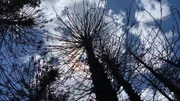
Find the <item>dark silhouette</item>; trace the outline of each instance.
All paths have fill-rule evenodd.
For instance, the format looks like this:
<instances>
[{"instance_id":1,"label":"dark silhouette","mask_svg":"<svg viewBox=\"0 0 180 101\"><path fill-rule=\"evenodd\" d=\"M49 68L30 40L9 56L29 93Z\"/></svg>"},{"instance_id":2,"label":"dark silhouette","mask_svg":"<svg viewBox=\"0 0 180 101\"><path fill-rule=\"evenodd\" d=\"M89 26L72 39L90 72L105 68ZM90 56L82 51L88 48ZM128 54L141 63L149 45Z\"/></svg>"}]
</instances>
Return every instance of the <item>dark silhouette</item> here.
<instances>
[{"instance_id":1,"label":"dark silhouette","mask_svg":"<svg viewBox=\"0 0 180 101\"><path fill-rule=\"evenodd\" d=\"M63 30L64 33L63 34L64 38L63 39L59 39L63 42L67 43L68 46L61 46L65 49L73 50L75 51L81 48L83 48L85 51L87 55L87 62L90 68L91 75L93 86L93 92L94 92L96 96L96 100L101 101L118 101L117 95L115 91L112 87L110 80L107 78L107 74L105 73L103 65L99 62L98 58L96 58L95 53L96 47L94 47L95 41L98 41L98 38L95 36L99 36L105 34L104 28L106 28L109 26L106 26L106 21L104 21L105 11L105 9L98 7L97 8L95 4L92 6L84 3L83 6L83 16L79 15L75 10L72 15L71 12L67 9L65 9L65 14L67 15L69 23L65 22L58 15L58 18L61 23L58 29Z\"/></svg>"},{"instance_id":2,"label":"dark silhouette","mask_svg":"<svg viewBox=\"0 0 180 101\"><path fill-rule=\"evenodd\" d=\"M179 16L180 14L178 9L171 7L171 13L167 18L173 18L174 23L169 29L167 34L165 31L163 25L164 20L161 8L161 18L157 20L152 16L150 12L145 9L141 9L134 1L131 5L130 10L126 10L126 16L123 20L124 25L119 26L114 15L109 14L108 9L102 7L101 3L97 4L93 2L87 3L83 0L82 9L80 12L76 10L76 4L74 5L74 9L69 11L68 7L64 9L62 15L58 15L56 11L57 17L57 21L58 27L54 30L58 33L53 33L42 30L43 26L50 21L47 21L43 15L42 10L37 8L40 6L41 0L0 0L0 100L5 101L64 101L73 100L77 101L82 99L85 100L110 101L126 100L131 101L141 101L145 100L152 101L166 99L170 101L180 101L180 32L179 25L180 21ZM154 20L148 24L141 21L134 20L131 16L133 4L138 8L136 10L144 11ZM140 31L135 32L130 30L139 28L139 24L145 24ZM142 94L150 89L151 95L146 97ZM57 42L55 46L48 42L48 40ZM160 5L160 8L162 6L162 2L158 0ZM119 32L119 28L122 30Z\"/></svg>"}]
</instances>

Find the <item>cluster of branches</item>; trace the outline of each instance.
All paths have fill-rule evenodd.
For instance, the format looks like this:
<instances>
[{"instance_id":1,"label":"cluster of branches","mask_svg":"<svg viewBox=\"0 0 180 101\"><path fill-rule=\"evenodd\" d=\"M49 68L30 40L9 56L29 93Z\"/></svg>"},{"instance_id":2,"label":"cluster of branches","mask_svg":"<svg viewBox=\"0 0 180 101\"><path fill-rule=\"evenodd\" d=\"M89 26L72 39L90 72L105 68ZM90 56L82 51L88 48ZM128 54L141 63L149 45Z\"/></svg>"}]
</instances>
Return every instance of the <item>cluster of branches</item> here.
<instances>
[{"instance_id":1,"label":"cluster of branches","mask_svg":"<svg viewBox=\"0 0 180 101\"><path fill-rule=\"evenodd\" d=\"M9 58L13 59L28 53L28 52L32 51L34 47L39 47L43 44L42 37L42 31L38 31L38 28L42 26L42 24L45 24L45 18L43 21L42 18L45 15L42 13L42 9L38 9L37 7L41 4L40 0L0 0L0 46L0 52L1 56L0 58L6 61L11 60L7 58Z\"/></svg>"},{"instance_id":2,"label":"cluster of branches","mask_svg":"<svg viewBox=\"0 0 180 101\"><path fill-rule=\"evenodd\" d=\"M179 100L180 89L179 74L180 76L179 60L180 58L179 53L180 49L179 18L178 20L179 10L172 8L172 13L169 17L174 17L175 23L172 27L169 34L165 33L162 26L163 18L158 21L147 11L145 10L154 21L153 26L149 28L144 25L144 31L140 31L136 33L132 33L130 29L137 28L136 25L143 23L138 21L130 22L130 15L131 11L127 12L126 24L122 26L117 26L113 20L107 20L108 18L106 11L106 9L101 6L94 4L89 4L83 3L83 11L80 13L77 12L74 6L74 11L72 11L67 8L63 11L67 19L64 20L62 17L57 14L57 17L59 21L59 27L55 30L61 33L60 35L52 37L52 39L58 39L59 45L49 45L49 49L55 49L60 51L60 56L64 56L69 59L68 63L73 67L67 72L71 72L71 76L75 68L80 68L76 64L82 63L87 66L89 66L89 70L92 84L90 91L95 94L95 98L98 101L116 101L121 98L119 93L123 91L127 94L127 98L132 101L153 100L160 100L165 99L170 101ZM147 90L152 90L152 96L145 97L147 96L143 93ZM116 33L118 28L124 27L124 33ZM94 99L94 95L91 94L93 100ZM162 96L160 99L159 95ZM87 79L86 77L83 79ZM84 89L84 91L88 91ZM84 85L83 83L80 84Z\"/></svg>"},{"instance_id":3,"label":"cluster of branches","mask_svg":"<svg viewBox=\"0 0 180 101\"><path fill-rule=\"evenodd\" d=\"M101 3L85 3L83 0L83 10L79 13L74 5L74 10L64 9L63 15L57 15L59 27L55 29L60 34L54 33L44 34L40 35L36 33L35 26L44 23L42 22L38 22L38 18L43 15L38 13L42 10L35 10L34 7L37 7L41 2L37 0L16 0L0 0L0 50L0 59L2 60L0 63L0 100L25 101L66 101L71 99L74 101L82 99L88 100L107 101L116 101L120 100L141 101L146 100L150 101L166 99L170 101L179 100L180 92L180 39L179 20L178 18L180 13L177 9L171 8L172 14L168 16L174 18L175 23L172 26L169 33L165 33L163 27L163 18L156 20L149 12L145 10L154 21L152 25L147 27L136 33L132 33L132 29L137 27L142 22L136 21L130 22L131 20L130 15L132 11L127 11L125 20L127 20L125 24L121 26L117 25L114 21L108 14L106 8L102 7ZM35 52L41 54L42 58L37 59L33 56L27 63L22 63L17 56L22 56L21 53L31 53L35 51L31 50L34 46L37 48ZM44 46L42 38L51 39L57 43ZM55 58L46 61L47 50L56 55ZM69 90L65 93L61 93L59 90L63 88ZM150 95L146 98L145 91L152 91ZM119 29L123 29L123 33L118 32ZM31 8L32 10L27 9L23 10L24 7Z\"/></svg>"},{"instance_id":4,"label":"cluster of branches","mask_svg":"<svg viewBox=\"0 0 180 101\"><path fill-rule=\"evenodd\" d=\"M36 61L37 58L27 59L37 53L45 54L46 49L42 48L44 44L42 35L43 31L41 31L42 25L48 22L46 19L41 19L45 16L42 12L42 9L37 8L41 4L40 0L0 0L0 76L1 74L0 81L0 101L36 101L52 99L55 100L64 100L67 98L68 94L61 93L61 95L57 97L50 89L50 85L53 85L53 83L58 76L58 69L51 68L50 64L45 64L37 65L40 64L40 60Z\"/></svg>"},{"instance_id":5,"label":"cluster of branches","mask_svg":"<svg viewBox=\"0 0 180 101\"><path fill-rule=\"evenodd\" d=\"M61 92L57 94L54 94L54 92L56 88L52 88L51 85L54 85L54 83L56 80L60 75L58 68L54 68L56 67L43 60L36 57L32 57L30 60L25 63L20 65L14 63L11 69L12 70L1 69L1 77L0 88L1 90L0 95L0 99L3 101L66 101L66 100L68 97L68 93Z\"/></svg>"}]
</instances>

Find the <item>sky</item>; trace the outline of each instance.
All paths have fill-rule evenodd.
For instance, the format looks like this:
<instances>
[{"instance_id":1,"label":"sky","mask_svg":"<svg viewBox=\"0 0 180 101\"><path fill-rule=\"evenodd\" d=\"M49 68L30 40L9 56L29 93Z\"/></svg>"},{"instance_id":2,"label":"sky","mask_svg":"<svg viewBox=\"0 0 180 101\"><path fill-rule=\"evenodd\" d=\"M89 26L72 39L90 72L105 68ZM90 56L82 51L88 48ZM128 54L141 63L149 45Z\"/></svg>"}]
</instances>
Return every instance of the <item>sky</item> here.
<instances>
[{"instance_id":1,"label":"sky","mask_svg":"<svg viewBox=\"0 0 180 101\"><path fill-rule=\"evenodd\" d=\"M176 9L180 10L180 6L177 6L180 4L180 0L107 0L106 2L106 4L103 0L84 0L86 2L97 2L101 1L101 5L104 6L106 5L106 7L109 11L108 12L110 16L114 19L116 20L114 21L120 25L124 25L126 22L127 21L126 16L127 16L126 11L131 9L130 18L131 18L131 22L136 21L140 22L129 31L134 34L138 34L142 30L144 34L145 32L144 36L148 36L147 35L146 27L147 28L150 30L154 27L155 23L155 21L153 20L160 21L161 18L162 20L162 27L165 32L166 33L170 33L170 29L171 29L173 24L175 23L173 18L172 16L168 16L172 13L172 11L170 7L176 8ZM44 9L45 14L50 18L48 19L54 19L52 23L49 23L46 27L46 29L54 34L59 34L53 29L56 28L58 26L56 18L56 13L62 17L62 18L67 19L63 16L63 11L65 7L69 8L69 10L73 10L75 5L76 12L77 10L79 13L82 12L82 4L83 0L48 0L44 0L41 5L41 8L45 8ZM117 32L119 33L123 33L123 29L121 29ZM48 44L57 43L55 42L50 42L49 40ZM148 10L149 14L147 12ZM153 18L151 17L152 15L153 17ZM162 14L161 12L162 9ZM161 2L161 6L160 4Z\"/></svg>"},{"instance_id":2,"label":"sky","mask_svg":"<svg viewBox=\"0 0 180 101\"><path fill-rule=\"evenodd\" d=\"M107 8L108 8L112 9L115 13L119 13L119 10L124 10L124 8L129 8L130 4L133 2L137 2L139 6L140 5L145 6L147 3L150 6L151 4L151 7L154 3L154 5L158 5L159 0L107 0ZM49 12L53 11L52 10L52 6L53 6L58 9L58 11L62 10L65 7L70 7L74 6L75 1L76 3L77 4L83 1L83 0L44 0L45 2L42 3L42 4L43 7L47 7ZM162 3L166 3L166 5L170 6L174 6L175 8L180 9L180 5L179 7L180 1L178 0L161 0ZM101 0L84 0L85 1L95 1L97 2ZM144 3L145 1L146 3Z\"/></svg>"},{"instance_id":3,"label":"sky","mask_svg":"<svg viewBox=\"0 0 180 101\"><path fill-rule=\"evenodd\" d=\"M131 6L129 5L132 5L131 13L131 17L134 19L139 20L144 22L149 23L153 22L153 19L144 11L139 11L139 13L136 6L135 8L135 2L139 8L143 9L146 9L154 17L158 20L161 16L160 9L160 4L159 0L107 0L106 7L107 8L110 10L112 15L121 16L123 15L121 14L126 12L126 9L129 10ZM44 0L41 5L42 8L46 8L44 10L47 15L51 18L56 18L55 10L58 14L61 14L63 9L66 7L70 8L68 9L73 9L75 3L76 9L77 11L81 12L82 8L82 0ZM163 17L167 16L171 13L171 9L170 8L171 6L180 10L180 5L179 7L180 1L178 0L161 0L162 6L162 13ZM165 23L163 27L165 27L167 30L172 21L167 17L164 21ZM98 2L103 0L84 0L85 1L93 1ZM55 24L54 24L50 26L55 26ZM134 3L132 3L133 1Z\"/></svg>"}]
</instances>

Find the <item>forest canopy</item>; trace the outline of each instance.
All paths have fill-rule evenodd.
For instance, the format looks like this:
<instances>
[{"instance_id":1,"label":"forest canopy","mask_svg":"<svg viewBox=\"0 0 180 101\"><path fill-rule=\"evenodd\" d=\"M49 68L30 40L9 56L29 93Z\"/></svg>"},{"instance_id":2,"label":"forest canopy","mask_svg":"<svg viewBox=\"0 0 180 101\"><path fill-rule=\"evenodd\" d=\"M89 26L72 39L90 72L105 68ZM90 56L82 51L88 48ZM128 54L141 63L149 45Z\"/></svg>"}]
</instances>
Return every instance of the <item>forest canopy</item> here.
<instances>
[{"instance_id":1,"label":"forest canopy","mask_svg":"<svg viewBox=\"0 0 180 101\"><path fill-rule=\"evenodd\" d=\"M126 2L127 6L121 7L126 1L122 1L118 6L119 1L101 0L75 0L76 2L68 0L54 0L50 1L46 0L0 0L0 101L180 101L180 29L179 25L180 21L180 8L176 7L172 1L162 0L131 0ZM118 11L114 9L117 7Z\"/></svg>"}]
</instances>

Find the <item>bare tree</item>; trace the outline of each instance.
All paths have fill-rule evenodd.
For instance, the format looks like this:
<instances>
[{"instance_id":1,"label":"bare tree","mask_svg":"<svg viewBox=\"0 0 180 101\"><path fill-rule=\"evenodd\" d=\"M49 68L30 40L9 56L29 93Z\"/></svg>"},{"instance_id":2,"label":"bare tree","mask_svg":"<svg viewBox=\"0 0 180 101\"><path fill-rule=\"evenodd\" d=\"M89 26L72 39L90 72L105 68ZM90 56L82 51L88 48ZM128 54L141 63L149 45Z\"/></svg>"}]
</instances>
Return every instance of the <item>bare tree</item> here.
<instances>
[{"instance_id":1,"label":"bare tree","mask_svg":"<svg viewBox=\"0 0 180 101\"><path fill-rule=\"evenodd\" d=\"M99 41L97 36L102 36L108 33L107 29L109 29L109 25L108 24L105 20L105 9L100 7L101 6L96 6L96 4L91 4L89 5L85 3L83 3L83 10L82 14L79 14L75 9L72 13L67 7L64 11L68 19L68 21L64 21L61 17L57 15L57 17L60 22L59 26L56 30L60 31L63 37L57 39L61 41L60 46L59 44L60 49L66 50L66 53L70 54L74 54L73 55L72 57L81 58L81 54L86 53L87 63L89 65L93 86L94 84L93 91L96 96L96 100L101 101L107 101L111 100L116 101L118 100L117 95L114 89L112 88L110 80L108 78L106 73L105 73L103 65L98 61L100 60L96 57L95 49L96 51L95 42ZM78 52L82 51L82 53ZM58 44L57 46L54 47L58 47ZM82 59L84 58L83 56Z\"/></svg>"},{"instance_id":2,"label":"bare tree","mask_svg":"<svg viewBox=\"0 0 180 101\"><path fill-rule=\"evenodd\" d=\"M127 51L135 60L141 64L142 68L146 69L148 71L147 75L149 71L152 74L149 79L154 88L156 89L169 100L174 100L168 96L172 91L176 97L174 97L174 99L179 100L178 96L180 96L179 93L180 93L180 89L179 87L180 83L178 82L179 78L178 60L179 56L178 52L179 52L179 36L178 32L179 28L177 26L179 25L177 21L176 14L180 14L178 10L172 8L172 12L169 16L175 20L174 26L170 29L170 33L166 33L163 28L163 19L162 17L159 21L154 18L147 10L145 10L154 21L155 26L148 28L147 27L143 29L147 32L144 37L143 33L137 33L140 35L137 37L141 38L141 44L138 44L138 40L137 40L130 45L127 46ZM170 91L163 89L163 87L167 87ZM162 7L161 9L161 18L162 16ZM141 50L137 53L136 50ZM143 74L146 78L145 74ZM145 36L147 35L148 37Z\"/></svg>"},{"instance_id":3,"label":"bare tree","mask_svg":"<svg viewBox=\"0 0 180 101\"><path fill-rule=\"evenodd\" d=\"M146 10L143 9L154 21L151 26L146 27L137 33L131 32L131 29L136 28L140 22L130 19L131 9L127 12L125 25L121 26L115 25L117 24L108 18L106 11L107 9L100 4L83 2L82 7L82 12L77 11L75 5L73 10L65 8L61 16L57 14L57 22L58 26L55 30L60 33L50 33L42 34L42 31L36 28L47 22L38 18L43 16L41 10L37 10L34 8L39 6L40 2L39 0L17 0L15 3L15 0L0 0L0 57L0 76L0 100L14 100L18 101L22 100L27 101L65 101L70 99L75 100L86 99L84 100L115 101L121 100L140 101L146 100L154 101L158 100L159 95L164 97L160 100L165 99L172 101L179 101L180 91L180 42L179 17L180 13L178 9L171 7L172 13L168 16L174 19L174 23L167 34L163 28L163 22L161 2L160 0L161 15L161 19L157 20ZM31 55L34 53L40 53L41 59L36 60L33 56L28 62L24 63L20 57L30 53ZM43 38L48 40L51 39L56 42L56 45L51 44L45 45ZM151 90L152 92L150 97L146 98L143 93L147 90ZM67 93L58 93L61 87L66 89L68 82L70 87L67 87ZM119 28L123 29L124 33L116 33ZM54 57L46 61L46 58L55 53ZM135 5L139 11L140 9L135 3ZM127 94L125 95L122 91L123 91ZM127 95L125 99L122 98ZM147 33L141 33L145 31Z\"/></svg>"}]
</instances>

